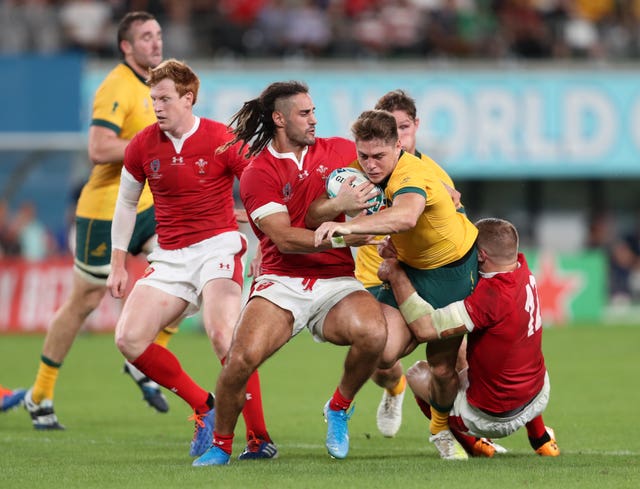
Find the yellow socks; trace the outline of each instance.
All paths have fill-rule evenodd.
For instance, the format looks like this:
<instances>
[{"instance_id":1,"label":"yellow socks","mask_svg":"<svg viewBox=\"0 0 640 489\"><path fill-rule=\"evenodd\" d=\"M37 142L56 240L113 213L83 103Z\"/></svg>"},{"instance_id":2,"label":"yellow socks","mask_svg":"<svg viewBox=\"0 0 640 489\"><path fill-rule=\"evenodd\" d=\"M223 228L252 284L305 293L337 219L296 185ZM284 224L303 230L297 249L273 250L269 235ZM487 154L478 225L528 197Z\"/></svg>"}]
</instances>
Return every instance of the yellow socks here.
<instances>
[{"instance_id":1,"label":"yellow socks","mask_svg":"<svg viewBox=\"0 0 640 489\"><path fill-rule=\"evenodd\" d=\"M432 435L435 435L442 431L449 429L448 420L449 415L449 411L443 412L436 410L431 404L431 412L430 431Z\"/></svg>"},{"instance_id":2,"label":"yellow socks","mask_svg":"<svg viewBox=\"0 0 640 489\"><path fill-rule=\"evenodd\" d=\"M41 359L39 368L33 388L32 393L32 398L34 402L39 404L44 399L54 399L54 391L59 372L60 365L56 366L50 365Z\"/></svg>"},{"instance_id":3,"label":"yellow socks","mask_svg":"<svg viewBox=\"0 0 640 489\"><path fill-rule=\"evenodd\" d=\"M168 348L168 344L173 335L178 331L177 327L166 327L158 333L154 343L165 348Z\"/></svg>"},{"instance_id":4,"label":"yellow socks","mask_svg":"<svg viewBox=\"0 0 640 489\"><path fill-rule=\"evenodd\" d=\"M405 391L406 387L406 376L403 374L397 384L391 389L387 389L388 394L392 396L396 396L403 393Z\"/></svg>"}]
</instances>

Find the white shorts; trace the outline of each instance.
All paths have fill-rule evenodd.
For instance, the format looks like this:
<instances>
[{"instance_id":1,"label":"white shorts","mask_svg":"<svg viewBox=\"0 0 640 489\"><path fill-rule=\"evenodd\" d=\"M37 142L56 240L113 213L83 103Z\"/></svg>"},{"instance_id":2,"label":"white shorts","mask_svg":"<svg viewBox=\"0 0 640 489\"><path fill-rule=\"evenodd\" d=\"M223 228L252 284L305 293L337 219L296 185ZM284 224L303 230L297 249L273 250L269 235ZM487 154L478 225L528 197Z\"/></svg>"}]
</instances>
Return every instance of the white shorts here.
<instances>
[{"instance_id":1,"label":"white shorts","mask_svg":"<svg viewBox=\"0 0 640 489\"><path fill-rule=\"evenodd\" d=\"M202 300L202 290L207 282L213 279L224 278L233 280L242 287L244 276L244 260L247 249L247 239L241 232L233 231L223 233L186 247L174 250L167 250L157 247L148 257L150 264L142 278L137 281L136 285L147 285L161 290L169 294L183 299L189 303L184 316L194 315L200 308Z\"/></svg>"},{"instance_id":2,"label":"white shorts","mask_svg":"<svg viewBox=\"0 0 640 489\"><path fill-rule=\"evenodd\" d=\"M365 291L363 285L353 277L342 277L326 279L314 279L295 277L288 277L269 274L258 277L252 286L250 297L261 297L292 313L294 318L292 337L307 327L316 341L321 342L325 341L322 330L325 318L331 308L346 296L356 291Z\"/></svg>"},{"instance_id":3,"label":"white shorts","mask_svg":"<svg viewBox=\"0 0 640 489\"><path fill-rule=\"evenodd\" d=\"M548 373L546 373L543 387L530 403L520 412L510 417L498 417L492 416L469 404L467 400L466 391L469 385L466 368L460 374L460 387L450 414L450 422L453 427L467 434L479 437L496 438L503 438L513 433L530 421L544 412L549 400L550 390L550 383Z\"/></svg>"}]
</instances>

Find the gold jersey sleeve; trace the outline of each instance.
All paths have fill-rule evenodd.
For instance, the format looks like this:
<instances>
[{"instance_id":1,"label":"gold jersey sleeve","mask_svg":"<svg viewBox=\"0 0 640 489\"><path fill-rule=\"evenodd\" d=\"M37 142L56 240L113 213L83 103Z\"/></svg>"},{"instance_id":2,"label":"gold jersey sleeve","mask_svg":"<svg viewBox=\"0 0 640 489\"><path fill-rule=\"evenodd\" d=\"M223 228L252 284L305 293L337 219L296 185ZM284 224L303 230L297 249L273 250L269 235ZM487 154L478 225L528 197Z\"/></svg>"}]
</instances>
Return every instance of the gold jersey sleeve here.
<instances>
[{"instance_id":1,"label":"gold jersey sleeve","mask_svg":"<svg viewBox=\"0 0 640 489\"><path fill-rule=\"evenodd\" d=\"M357 279L367 288L377 286L381 284L381 282L377 275L377 272L382 260L377 251L377 246L373 245L368 245L357 248L355 260L356 270L355 274ZM442 182L455 189L454 182L444 169L428 156L418 153L420 161L421 161L425 172L430 175L429 181L439 181L442 188L444 189ZM460 227L460 231L467 230L473 238L470 243L475 242L476 231L474 236L475 226L465 217ZM447 264L461 257L468 251L469 245L459 257L449 260ZM462 248L464 249L468 240L462 239ZM450 200L452 199L445 188L446 197ZM418 268L437 268L437 266L423 267L417 267ZM467 223L470 224L472 229L467 229ZM417 163L412 160L413 165ZM460 221L457 217L455 221Z\"/></svg>"},{"instance_id":2,"label":"gold jersey sleeve","mask_svg":"<svg viewBox=\"0 0 640 489\"><path fill-rule=\"evenodd\" d=\"M120 138L130 140L141 130L156 121L148 85L128 65L121 63L112 70L97 89L94 100L91 124L112 129ZM94 165L90 176L79 197L76 214L81 217L93 219L112 220L119 188L122 162L115 162L107 164ZM148 185L145 186L138 205L138 213L154 205Z\"/></svg>"},{"instance_id":3,"label":"gold jersey sleeve","mask_svg":"<svg viewBox=\"0 0 640 489\"><path fill-rule=\"evenodd\" d=\"M426 206L415 227L405 232L395 234L391 236L400 260L417 269L435 269L453 262L461 258L470 250L476 239L478 232L476 227L470 222L465 214L457 211L449 194L440 179L436 178L423 162L413 155L403 153L387 184L385 191L388 202L392 203L394 198L403 193L416 192L426 196Z\"/></svg>"}]
</instances>

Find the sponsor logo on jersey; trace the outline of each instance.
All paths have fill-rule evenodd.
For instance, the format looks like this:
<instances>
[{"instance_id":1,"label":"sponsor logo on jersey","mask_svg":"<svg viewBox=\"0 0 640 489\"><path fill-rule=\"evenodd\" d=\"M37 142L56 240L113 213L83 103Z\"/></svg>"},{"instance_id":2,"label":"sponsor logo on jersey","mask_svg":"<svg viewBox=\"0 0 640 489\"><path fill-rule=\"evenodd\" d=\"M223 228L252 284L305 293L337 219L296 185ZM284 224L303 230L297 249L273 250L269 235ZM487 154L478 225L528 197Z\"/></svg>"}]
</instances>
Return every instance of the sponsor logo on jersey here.
<instances>
[{"instance_id":1,"label":"sponsor logo on jersey","mask_svg":"<svg viewBox=\"0 0 640 489\"><path fill-rule=\"evenodd\" d=\"M304 170L298 174L298 179L301 180L302 180L308 177L309 175L308 171L306 170Z\"/></svg>"},{"instance_id":2,"label":"sponsor logo on jersey","mask_svg":"<svg viewBox=\"0 0 640 489\"><path fill-rule=\"evenodd\" d=\"M107 245L106 242L101 242L97 247L90 251L90 255L94 257L102 257L106 256L107 249Z\"/></svg>"},{"instance_id":3,"label":"sponsor logo on jersey","mask_svg":"<svg viewBox=\"0 0 640 489\"><path fill-rule=\"evenodd\" d=\"M171 165L184 165L183 157L179 156L174 156L173 158L172 156L172 161Z\"/></svg>"},{"instance_id":4,"label":"sponsor logo on jersey","mask_svg":"<svg viewBox=\"0 0 640 489\"><path fill-rule=\"evenodd\" d=\"M223 269L230 270L230 264L227 263L227 264L220 262L219 263L219 269Z\"/></svg>"}]
</instances>

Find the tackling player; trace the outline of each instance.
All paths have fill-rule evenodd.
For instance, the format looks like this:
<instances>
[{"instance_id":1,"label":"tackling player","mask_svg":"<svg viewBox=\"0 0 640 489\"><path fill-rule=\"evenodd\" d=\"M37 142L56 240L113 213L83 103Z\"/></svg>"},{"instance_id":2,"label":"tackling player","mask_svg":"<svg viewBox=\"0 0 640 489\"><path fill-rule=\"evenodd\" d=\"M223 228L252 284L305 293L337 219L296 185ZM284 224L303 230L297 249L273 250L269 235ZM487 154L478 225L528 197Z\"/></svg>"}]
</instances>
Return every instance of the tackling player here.
<instances>
[{"instance_id":1,"label":"tackling player","mask_svg":"<svg viewBox=\"0 0 640 489\"><path fill-rule=\"evenodd\" d=\"M544 426L542 415L549 401L550 384L541 347L542 333L540 306L535 279L529 269L524 255L518 252L518 233L511 223L502 219L488 218L475 223L479 231L477 242L480 279L473 293L467 298L436 309L420 296L396 259L386 259L379 271L380 278L390 283L401 312L414 335L421 342L453 337L468 333L468 368L459 374L460 389L457 394L450 415L451 429L461 434L461 442L470 436L478 437L502 438L525 426L531 446L540 456L556 456L560 454L553 430ZM427 362L419 361L407 371L409 385L420 401L424 414L430 415L429 399L432 386L432 376Z\"/></svg>"}]
</instances>

